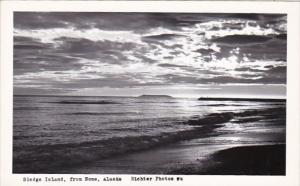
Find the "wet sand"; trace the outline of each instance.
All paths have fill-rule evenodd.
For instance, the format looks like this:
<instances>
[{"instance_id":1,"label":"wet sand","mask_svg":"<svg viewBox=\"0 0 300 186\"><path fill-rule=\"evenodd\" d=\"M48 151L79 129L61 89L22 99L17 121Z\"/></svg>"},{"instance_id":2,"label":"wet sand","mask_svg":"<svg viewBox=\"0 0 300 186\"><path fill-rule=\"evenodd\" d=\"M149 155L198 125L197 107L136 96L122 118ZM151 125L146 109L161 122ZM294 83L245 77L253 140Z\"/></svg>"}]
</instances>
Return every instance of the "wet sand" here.
<instances>
[{"instance_id":1,"label":"wet sand","mask_svg":"<svg viewBox=\"0 0 300 186\"><path fill-rule=\"evenodd\" d=\"M249 146L235 147L219 151L213 154L203 161L202 167L186 167L170 172L171 174L200 175L285 175L285 167L286 149L285 145L281 144L282 145L265 145Z\"/></svg>"},{"instance_id":2,"label":"wet sand","mask_svg":"<svg viewBox=\"0 0 300 186\"><path fill-rule=\"evenodd\" d=\"M201 174L226 175L285 175L286 145L265 145L263 146L259 146L237 147L228 149L220 151L212 155L215 162L217 162L215 166L209 168L205 171L203 173L199 172Z\"/></svg>"}]
</instances>

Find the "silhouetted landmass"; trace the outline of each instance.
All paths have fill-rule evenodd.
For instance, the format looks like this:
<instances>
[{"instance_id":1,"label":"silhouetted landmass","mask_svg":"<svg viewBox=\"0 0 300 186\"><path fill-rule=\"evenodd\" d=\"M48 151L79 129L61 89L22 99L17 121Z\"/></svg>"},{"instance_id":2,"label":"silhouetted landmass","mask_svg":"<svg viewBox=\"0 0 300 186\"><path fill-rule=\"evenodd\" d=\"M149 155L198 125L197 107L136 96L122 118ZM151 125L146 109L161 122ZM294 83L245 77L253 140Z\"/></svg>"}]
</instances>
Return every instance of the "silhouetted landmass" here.
<instances>
[{"instance_id":1,"label":"silhouetted landmass","mask_svg":"<svg viewBox=\"0 0 300 186\"><path fill-rule=\"evenodd\" d=\"M284 102L287 100L285 99L279 99L263 98L211 98L205 97L201 97L199 98L198 99L198 100L205 101L249 101L266 102Z\"/></svg>"}]
</instances>

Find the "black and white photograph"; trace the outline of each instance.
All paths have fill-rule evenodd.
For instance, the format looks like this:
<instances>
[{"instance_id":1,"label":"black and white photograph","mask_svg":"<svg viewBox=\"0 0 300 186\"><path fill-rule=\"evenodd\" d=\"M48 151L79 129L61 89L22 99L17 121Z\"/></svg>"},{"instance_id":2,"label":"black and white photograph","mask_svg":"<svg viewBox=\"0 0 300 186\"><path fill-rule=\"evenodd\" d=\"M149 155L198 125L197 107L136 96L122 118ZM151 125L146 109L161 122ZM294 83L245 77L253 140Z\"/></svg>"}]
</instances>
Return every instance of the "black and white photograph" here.
<instances>
[{"instance_id":1,"label":"black and white photograph","mask_svg":"<svg viewBox=\"0 0 300 186\"><path fill-rule=\"evenodd\" d=\"M194 13L108 12L32 12L14 12L13 19L13 173L30 174L137 174L182 175L286 175L286 102L287 66L287 14L246 13Z\"/></svg>"}]
</instances>

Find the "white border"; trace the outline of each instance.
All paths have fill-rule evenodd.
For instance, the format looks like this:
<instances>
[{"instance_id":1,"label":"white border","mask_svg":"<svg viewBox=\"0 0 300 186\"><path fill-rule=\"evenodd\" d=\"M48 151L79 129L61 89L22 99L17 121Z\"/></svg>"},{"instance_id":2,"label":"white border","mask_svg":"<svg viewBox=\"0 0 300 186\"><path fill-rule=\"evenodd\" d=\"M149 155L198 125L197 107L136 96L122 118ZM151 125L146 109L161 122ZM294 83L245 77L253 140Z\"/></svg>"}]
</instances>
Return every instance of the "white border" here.
<instances>
[{"instance_id":1,"label":"white border","mask_svg":"<svg viewBox=\"0 0 300 186\"><path fill-rule=\"evenodd\" d=\"M1 52L1 75L1 132L1 160L0 164L1 175L0 180L1 186L58 185L118 185L122 184L127 185L155 185L159 184L168 185L214 186L218 185L225 186L251 186L255 185L272 186L282 185L299 186L299 170L300 166L299 161L299 132L300 94L299 90L300 70L299 66L300 36L299 16L300 2L234 2L224 1L216 2L182 1L99 1L24 1L0 1L1 9ZM13 11L50 11L107 12L164 12L225 13L284 13L288 14L288 42L287 71L288 69L287 78L287 172L286 176L194 176L183 176L184 182L130 182L130 175L117 175L123 178L123 182L111 182L107 183L103 182L91 183L86 182L66 183L47 182L35 183L36 182L26 183L22 181L24 174L12 174L12 118L13 68ZM64 176L67 180L72 175L49 175L52 176ZM48 175L38 174L30 177L43 177ZM102 178L107 175L88 175ZM73 175L83 177L84 175Z\"/></svg>"}]
</instances>

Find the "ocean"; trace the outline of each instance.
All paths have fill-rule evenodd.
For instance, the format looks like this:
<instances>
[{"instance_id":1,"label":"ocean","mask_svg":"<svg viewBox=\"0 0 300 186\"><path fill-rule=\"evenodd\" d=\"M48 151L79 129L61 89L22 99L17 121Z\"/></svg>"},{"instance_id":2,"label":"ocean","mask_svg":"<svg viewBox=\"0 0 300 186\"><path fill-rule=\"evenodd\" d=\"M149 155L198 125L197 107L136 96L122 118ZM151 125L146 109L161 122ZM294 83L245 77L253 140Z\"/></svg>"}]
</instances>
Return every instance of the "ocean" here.
<instances>
[{"instance_id":1,"label":"ocean","mask_svg":"<svg viewBox=\"0 0 300 186\"><path fill-rule=\"evenodd\" d=\"M111 170L106 172L101 170L101 166L88 170L89 165L103 160L112 162L130 154L140 152L144 153L154 149L166 149L170 146L178 144L194 144L193 148L208 150L211 153L217 150L216 145L229 147L233 146L250 145L285 144L285 132L286 124L285 111L286 105L285 101L251 101L229 100L223 101L205 100L201 101L196 99L160 97L93 97L59 96L14 96L13 119L13 173L20 173L123 173ZM150 173L145 171L136 171L128 166L122 170L127 173ZM156 168L161 168L159 164L155 164ZM164 171L160 172L149 172L151 173L165 173Z\"/></svg>"}]
</instances>

